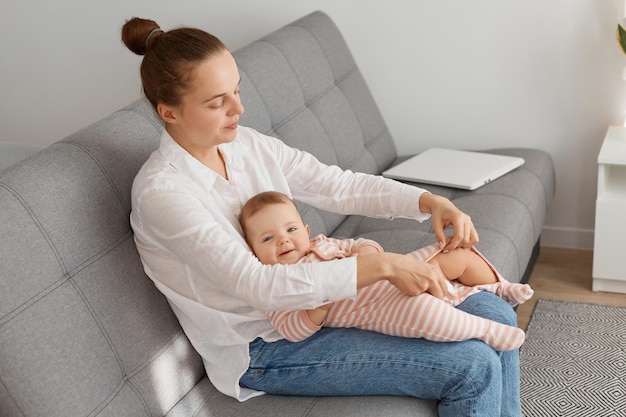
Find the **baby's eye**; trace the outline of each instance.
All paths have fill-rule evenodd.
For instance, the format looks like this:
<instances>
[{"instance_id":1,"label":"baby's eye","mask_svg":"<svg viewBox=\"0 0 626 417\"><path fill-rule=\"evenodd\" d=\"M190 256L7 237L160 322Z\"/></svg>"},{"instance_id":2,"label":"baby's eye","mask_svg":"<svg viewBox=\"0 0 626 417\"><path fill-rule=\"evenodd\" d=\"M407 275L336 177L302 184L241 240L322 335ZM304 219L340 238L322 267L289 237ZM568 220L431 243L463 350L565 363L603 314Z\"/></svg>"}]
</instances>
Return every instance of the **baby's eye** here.
<instances>
[{"instance_id":1,"label":"baby's eye","mask_svg":"<svg viewBox=\"0 0 626 417\"><path fill-rule=\"evenodd\" d=\"M272 240L272 236L267 236L263 238L262 241L262 242L266 243L264 242L268 242Z\"/></svg>"},{"instance_id":2,"label":"baby's eye","mask_svg":"<svg viewBox=\"0 0 626 417\"><path fill-rule=\"evenodd\" d=\"M295 227L291 227L286 230L290 233L292 233L296 231L298 229Z\"/></svg>"}]
</instances>

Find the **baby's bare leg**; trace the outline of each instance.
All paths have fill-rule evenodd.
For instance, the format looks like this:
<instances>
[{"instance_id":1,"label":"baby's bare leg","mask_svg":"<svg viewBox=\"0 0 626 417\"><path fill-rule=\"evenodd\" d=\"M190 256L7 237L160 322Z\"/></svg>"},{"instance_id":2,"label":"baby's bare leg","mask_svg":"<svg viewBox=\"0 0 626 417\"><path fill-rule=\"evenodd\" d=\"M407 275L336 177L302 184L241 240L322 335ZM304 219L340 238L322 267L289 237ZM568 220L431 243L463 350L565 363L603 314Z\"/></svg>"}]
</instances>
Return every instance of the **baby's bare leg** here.
<instances>
[{"instance_id":1,"label":"baby's bare leg","mask_svg":"<svg viewBox=\"0 0 626 417\"><path fill-rule=\"evenodd\" d=\"M492 284L498 282L497 276L487 263L483 259L470 249L460 248L446 252L440 252L428 262L438 266L449 280L457 280L463 284L470 286L474 286L482 284Z\"/></svg>"},{"instance_id":2,"label":"baby's bare leg","mask_svg":"<svg viewBox=\"0 0 626 417\"><path fill-rule=\"evenodd\" d=\"M500 276L497 272L481 254L474 249L456 249L446 253L440 252L439 245L433 244L406 254L417 259L426 261L438 267L448 280L457 282L463 286L470 287L478 285L480 289L491 292L503 298L513 306L519 305L532 297L533 291L528 284L510 283ZM464 298L455 295L445 300L457 306Z\"/></svg>"}]
</instances>

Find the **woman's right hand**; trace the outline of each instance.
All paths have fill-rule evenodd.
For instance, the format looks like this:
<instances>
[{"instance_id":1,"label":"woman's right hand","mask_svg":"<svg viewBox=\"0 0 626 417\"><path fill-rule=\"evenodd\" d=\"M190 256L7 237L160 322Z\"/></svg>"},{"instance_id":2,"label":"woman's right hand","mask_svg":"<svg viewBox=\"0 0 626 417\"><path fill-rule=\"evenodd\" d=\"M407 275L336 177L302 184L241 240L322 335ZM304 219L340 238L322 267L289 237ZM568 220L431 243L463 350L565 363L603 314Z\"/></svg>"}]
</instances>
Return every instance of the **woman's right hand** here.
<instances>
[{"instance_id":1,"label":"woman's right hand","mask_svg":"<svg viewBox=\"0 0 626 417\"><path fill-rule=\"evenodd\" d=\"M439 268L428 263L403 255L388 252L376 254L364 255L357 257L357 287L361 288L372 284L382 279L386 279L407 295L414 296L427 292L438 298L443 298L447 293L447 280Z\"/></svg>"}]
</instances>

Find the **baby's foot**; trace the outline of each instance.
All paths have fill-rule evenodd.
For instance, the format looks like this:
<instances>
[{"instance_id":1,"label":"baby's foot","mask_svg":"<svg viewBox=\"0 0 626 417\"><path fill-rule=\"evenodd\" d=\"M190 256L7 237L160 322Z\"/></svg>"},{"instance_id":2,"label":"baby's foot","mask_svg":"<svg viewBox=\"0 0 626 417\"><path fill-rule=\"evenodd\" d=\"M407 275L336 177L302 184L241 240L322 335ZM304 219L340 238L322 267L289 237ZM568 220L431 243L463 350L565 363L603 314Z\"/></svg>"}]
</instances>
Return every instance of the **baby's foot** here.
<instances>
[{"instance_id":1,"label":"baby's foot","mask_svg":"<svg viewBox=\"0 0 626 417\"><path fill-rule=\"evenodd\" d=\"M496 285L498 286L496 293L498 295L514 307L521 304L529 299L533 296L534 292L531 287L527 284L514 283L504 282L500 282Z\"/></svg>"},{"instance_id":2,"label":"baby's foot","mask_svg":"<svg viewBox=\"0 0 626 417\"><path fill-rule=\"evenodd\" d=\"M502 324L494 321L488 326L487 331L482 340L494 349L500 351L506 351L519 349L525 338L525 332L519 328Z\"/></svg>"}]
</instances>

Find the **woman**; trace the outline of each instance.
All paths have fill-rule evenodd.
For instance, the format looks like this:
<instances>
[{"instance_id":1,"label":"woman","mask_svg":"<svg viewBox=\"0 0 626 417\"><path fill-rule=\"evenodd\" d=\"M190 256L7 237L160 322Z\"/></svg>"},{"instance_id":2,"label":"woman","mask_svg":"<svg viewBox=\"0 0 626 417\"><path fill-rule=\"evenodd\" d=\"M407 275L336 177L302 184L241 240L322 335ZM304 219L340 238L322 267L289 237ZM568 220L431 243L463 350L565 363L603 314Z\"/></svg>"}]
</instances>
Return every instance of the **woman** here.
<instances>
[{"instance_id":1,"label":"woman","mask_svg":"<svg viewBox=\"0 0 626 417\"><path fill-rule=\"evenodd\" d=\"M437 240L447 242L443 230L452 225L455 234L445 248L470 247L479 240L471 219L448 200L425 191L379 177L342 171L339 167L326 166L311 156L248 128L238 126L238 119L244 110L239 97L239 72L231 53L217 38L198 29L184 28L163 32L155 22L136 18L125 23L121 37L130 50L144 56L140 69L144 93L166 125L159 149L153 153L137 175L133 184L131 221L137 246L146 272L169 301L192 344L202 357L210 380L222 392L242 401L265 392L290 395L408 395L439 400L440 416L520 416L518 351L498 353L478 340L446 344L391 336L351 329L324 329L301 343L290 343L278 336L265 316L266 311L312 308L355 295L357 290L385 278L410 296L427 291L438 297L444 296L445 279L433 266L396 253L372 254L330 262L272 266L262 265L247 247L237 217L246 200L262 191L275 190L325 210L381 217L401 216L423 221L431 216ZM474 294L458 307L468 312L515 326L516 316L505 302L488 293Z\"/></svg>"}]
</instances>

